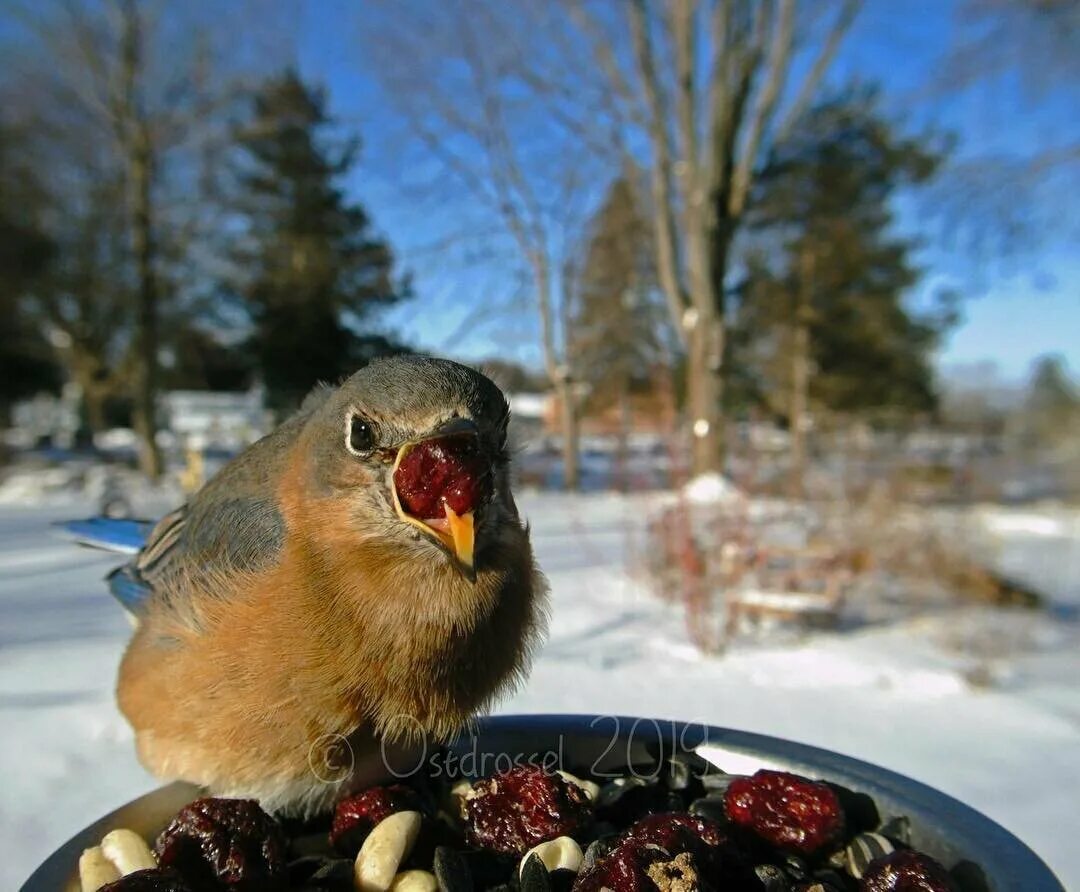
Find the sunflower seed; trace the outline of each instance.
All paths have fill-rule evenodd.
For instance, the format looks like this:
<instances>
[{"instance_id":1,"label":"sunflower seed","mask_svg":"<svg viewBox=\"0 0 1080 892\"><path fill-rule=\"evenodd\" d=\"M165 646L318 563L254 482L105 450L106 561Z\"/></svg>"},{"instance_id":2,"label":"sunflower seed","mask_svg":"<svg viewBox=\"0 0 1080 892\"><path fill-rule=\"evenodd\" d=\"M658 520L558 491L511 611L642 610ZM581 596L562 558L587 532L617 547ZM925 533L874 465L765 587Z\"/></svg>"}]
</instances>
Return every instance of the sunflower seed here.
<instances>
[{"instance_id":1,"label":"sunflower seed","mask_svg":"<svg viewBox=\"0 0 1080 892\"><path fill-rule=\"evenodd\" d=\"M769 864L765 864L754 867L755 874L762 885L763 892L788 892L791 887L788 877L779 867Z\"/></svg>"},{"instance_id":2,"label":"sunflower seed","mask_svg":"<svg viewBox=\"0 0 1080 892\"><path fill-rule=\"evenodd\" d=\"M522 865L520 876L520 886L521 892L552 892L547 870L539 856L534 855L526 857Z\"/></svg>"},{"instance_id":3,"label":"sunflower seed","mask_svg":"<svg viewBox=\"0 0 1080 892\"><path fill-rule=\"evenodd\" d=\"M887 837L879 833L863 833L856 836L849 844L846 849L846 869L855 879L861 879L864 873L871 862L894 851L896 847Z\"/></svg>"},{"instance_id":4,"label":"sunflower seed","mask_svg":"<svg viewBox=\"0 0 1080 892\"><path fill-rule=\"evenodd\" d=\"M528 851L523 858L519 870L519 876L523 876L527 863L534 858L538 858L549 873L558 870L567 870L577 873L581 868L583 861L583 853L577 842L568 836L562 836L555 839L541 843Z\"/></svg>"},{"instance_id":5,"label":"sunflower seed","mask_svg":"<svg viewBox=\"0 0 1080 892\"><path fill-rule=\"evenodd\" d=\"M454 848L447 846L440 846L435 849L433 860L433 871L438 884L439 892L473 892L473 879L466 859Z\"/></svg>"}]
</instances>

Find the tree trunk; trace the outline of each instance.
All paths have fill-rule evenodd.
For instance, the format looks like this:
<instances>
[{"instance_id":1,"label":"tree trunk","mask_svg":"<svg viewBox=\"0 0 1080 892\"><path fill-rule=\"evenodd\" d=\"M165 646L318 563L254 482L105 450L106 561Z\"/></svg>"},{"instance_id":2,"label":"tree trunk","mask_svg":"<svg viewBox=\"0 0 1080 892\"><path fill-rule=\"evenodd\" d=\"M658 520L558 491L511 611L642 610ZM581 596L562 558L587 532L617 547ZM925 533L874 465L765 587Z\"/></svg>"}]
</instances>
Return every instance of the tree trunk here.
<instances>
[{"instance_id":1,"label":"tree trunk","mask_svg":"<svg viewBox=\"0 0 1080 892\"><path fill-rule=\"evenodd\" d=\"M791 376L791 394L788 417L790 440L790 469L789 490L792 498L802 498L804 494L806 451L806 435L805 424L807 415L810 362L810 322L811 296L814 260L812 252L807 248L801 256L800 269L800 279L797 286L793 320L793 332Z\"/></svg>"},{"instance_id":2,"label":"tree trunk","mask_svg":"<svg viewBox=\"0 0 1080 892\"><path fill-rule=\"evenodd\" d=\"M557 383L557 395L560 405L562 437L563 474L563 486L566 491L577 491L580 485L579 468L579 444L578 415L574 401L572 381L569 375L563 375Z\"/></svg>"},{"instance_id":3,"label":"tree trunk","mask_svg":"<svg viewBox=\"0 0 1080 892\"><path fill-rule=\"evenodd\" d=\"M133 423L140 440L139 467L151 480L158 480L162 471L162 457L156 442L156 408L158 329L158 285L156 277L153 207L154 146L145 112L139 101L139 83L143 76L144 48L142 25L136 0L126 0L122 7L123 27L121 52L122 74L115 124L118 138L125 151L132 231L131 236L138 284L135 342L135 377Z\"/></svg>"},{"instance_id":4,"label":"tree trunk","mask_svg":"<svg viewBox=\"0 0 1080 892\"><path fill-rule=\"evenodd\" d=\"M692 444L692 474L722 473L725 467L724 392L726 333L724 290L731 228L713 215L702 213L698 222L702 229L692 242L691 279L694 321L687 334L687 403Z\"/></svg>"},{"instance_id":5,"label":"tree trunk","mask_svg":"<svg viewBox=\"0 0 1080 892\"><path fill-rule=\"evenodd\" d=\"M105 414L105 394L99 389L89 386L82 386L82 396L87 426L92 434L100 433L105 430L106 423Z\"/></svg>"},{"instance_id":6,"label":"tree trunk","mask_svg":"<svg viewBox=\"0 0 1080 892\"><path fill-rule=\"evenodd\" d=\"M158 329L158 292L155 268L151 190L152 184L152 151L146 130L140 126L133 148L131 163L133 210L133 246L137 264L138 290L136 385L133 412L134 425L140 441L139 460L140 469L153 481L159 480L162 472L162 457L156 441L157 426L156 419Z\"/></svg>"},{"instance_id":7,"label":"tree trunk","mask_svg":"<svg viewBox=\"0 0 1080 892\"><path fill-rule=\"evenodd\" d=\"M692 471L694 475L723 471L723 431L722 398L723 392L722 363L724 332L722 320L714 318L699 318L690 334L687 362L687 404L692 442Z\"/></svg>"},{"instance_id":8,"label":"tree trunk","mask_svg":"<svg viewBox=\"0 0 1080 892\"><path fill-rule=\"evenodd\" d=\"M630 490L629 467L629 441L632 425L632 412L628 382L624 379L621 383L618 400L619 416L619 425L617 437L616 468L616 486L620 492L625 493Z\"/></svg>"}]
</instances>

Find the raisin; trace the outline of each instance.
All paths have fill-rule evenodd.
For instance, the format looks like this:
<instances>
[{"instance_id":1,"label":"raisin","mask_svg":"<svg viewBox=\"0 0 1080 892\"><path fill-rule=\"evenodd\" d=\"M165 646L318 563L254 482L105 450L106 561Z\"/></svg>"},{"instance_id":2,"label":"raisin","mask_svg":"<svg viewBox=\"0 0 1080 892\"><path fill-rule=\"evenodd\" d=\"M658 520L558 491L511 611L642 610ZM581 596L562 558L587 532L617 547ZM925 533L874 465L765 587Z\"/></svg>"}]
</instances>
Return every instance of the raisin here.
<instances>
[{"instance_id":1,"label":"raisin","mask_svg":"<svg viewBox=\"0 0 1080 892\"><path fill-rule=\"evenodd\" d=\"M732 782L725 793L725 810L733 824L750 830L763 839L781 850L809 854L838 841L844 831L844 814L836 794L828 785L785 772L762 770L749 777L740 777Z\"/></svg>"},{"instance_id":2,"label":"raisin","mask_svg":"<svg viewBox=\"0 0 1080 892\"><path fill-rule=\"evenodd\" d=\"M284 890L287 886L286 843L280 827L254 800L203 798L194 801L181 810L158 838L156 845L160 865L176 869L196 892L256 892L262 890Z\"/></svg>"},{"instance_id":3,"label":"raisin","mask_svg":"<svg viewBox=\"0 0 1080 892\"><path fill-rule=\"evenodd\" d=\"M506 854L520 854L540 843L563 835L571 836L587 824L592 815L588 797L580 787L534 766L519 766L476 783L466 798L463 810L467 843L472 846Z\"/></svg>"}]
</instances>

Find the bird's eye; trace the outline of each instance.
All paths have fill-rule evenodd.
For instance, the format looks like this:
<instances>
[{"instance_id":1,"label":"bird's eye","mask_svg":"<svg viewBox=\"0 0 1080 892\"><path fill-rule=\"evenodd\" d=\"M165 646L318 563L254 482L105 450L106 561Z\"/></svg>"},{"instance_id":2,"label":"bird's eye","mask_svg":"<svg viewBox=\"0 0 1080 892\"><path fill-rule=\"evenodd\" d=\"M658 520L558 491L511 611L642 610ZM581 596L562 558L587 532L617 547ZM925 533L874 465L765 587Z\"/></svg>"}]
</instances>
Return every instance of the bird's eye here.
<instances>
[{"instance_id":1,"label":"bird's eye","mask_svg":"<svg viewBox=\"0 0 1080 892\"><path fill-rule=\"evenodd\" d=\"M371 451L375 444L375 438L373 426L368 420L358 415L353 415L350 420L348 443L351 452L360 453Z\"/></svg>"}]
</instances>

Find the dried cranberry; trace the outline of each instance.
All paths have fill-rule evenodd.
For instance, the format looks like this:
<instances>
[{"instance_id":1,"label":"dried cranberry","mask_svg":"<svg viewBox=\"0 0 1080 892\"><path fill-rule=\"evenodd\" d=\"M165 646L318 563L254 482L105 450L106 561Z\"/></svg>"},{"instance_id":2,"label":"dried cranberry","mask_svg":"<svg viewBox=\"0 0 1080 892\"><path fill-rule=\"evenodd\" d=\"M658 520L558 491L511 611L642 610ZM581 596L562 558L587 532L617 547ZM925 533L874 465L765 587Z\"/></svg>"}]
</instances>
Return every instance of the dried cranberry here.
<instances>
[{"instance_id":1,"label":"dried cranberry","mask_svg":"<svg viewBox=\"0 0 1080 892\"><path fill-rule=\"evenodd\" d=\"M660 888L662 892L706 888L715 883L721 888L738 887L745 874L745 866L720 825L708 819L681 813L648 815L626 831L614 849L581 874L575 884L574 892L598 892L602 887L618 892L635 892Z\"/></svg>"},{"instance_id":2,"label":"dried cranberry","mask_svg":"<svg viewBox=\"0 0 1080 892\"><path fill-rule=\"evenodd\" d=\"M684 813L679 813L654 814L645 817L633 825L625 834L625 838L635 840L643 844L655 844L671 851L681 851L701 843L711 847L728 846L728 836L720 825L709 819Z\"/></svg>"},{"instance_id":3,"label":"dried cranberry","mask_svg":"<svg viewBox=\"0 0 1080 892\"><path fill-rule=\"evenodd\" d=\"M859 888L864 892L952 892L955 888L947 871L942 865L929 856L919 852L908 850L898 850L872 862L862 877Z\"/></svg>"},{"instance_id":4,"label":"dried cranberry","mask_svg":"<svg viewBox=\"0 0 1080 892\"><path fill-rule=\"evenodd\" d=\"M286 843L280 827L254 800L203 798L194 801L182 809L158 838L156 845L160 866L175 868L196 892L256 892L260 890L284 890L287 884Z\"/></svg>"},{"instance_id":5,"label":"dried cranberry","mask_svg":"<svg viewBox=\"0 0 1080 892\"><path fill-rule=\"evenodd\" d=\"M557 774L550 774L538 767L525 765L516 767L475 784L465 800L464 815L467 843L474 847L507 854L520 854L541 842L565 835L572 835L591 819L591 810L587 796L581 788L565 780Z\"/></svg>"},{"instance_id":6,"label":"dried cranberry","mask_svg":"<svg viewBox=\"0 0 1080 892\"><path fill-rule=\"evenodd\" d=\"M778 848L787 851L810 854L839 839L844 830L844 815L837 794L828 785L785 772L762 770L749 777L736 778L725 792L725 811L734 824L748 829Z\"/></svg>"},{"instance_id":7,"label":"dried cranberry","mask_svg":"<svg viewBox=\"0 0 1080 892\"><path fill-rule=\"evenodd\" d=\"M421 519L441 518L445 516L444 503L448 504L457 514L462 515L477 508L486 496L489 483L489 464L480 451L476 439L471 436L453 436L423 441L410 448L394 471L394 484L401 506L412 516Z\"/></svg>"},{"instance_id":8,"label":"dried cranberry","mask_svg":"<svg viewBox=\"0 0 1080 892\"><path fill-rule=\"evenodd\" d=\"M424 811L425 807L420 796L411 788L401 784L373 787L339 802L336 808L330 833L330 843L340 852L354 857L374 826L393 813L404 811Z\"/></svg>"},{"instance_id":9,"label":"dried cranberry","mask_svg":"<svg viewBox=\"0 0 1080 892\"><path fill-rule=\"evenodd\" d=\"M124 876L118 880L101 887L97 892L192 892L192 888L175 871L168 869L147 869L133 872Z\"/></svg>"}]
</instances>

